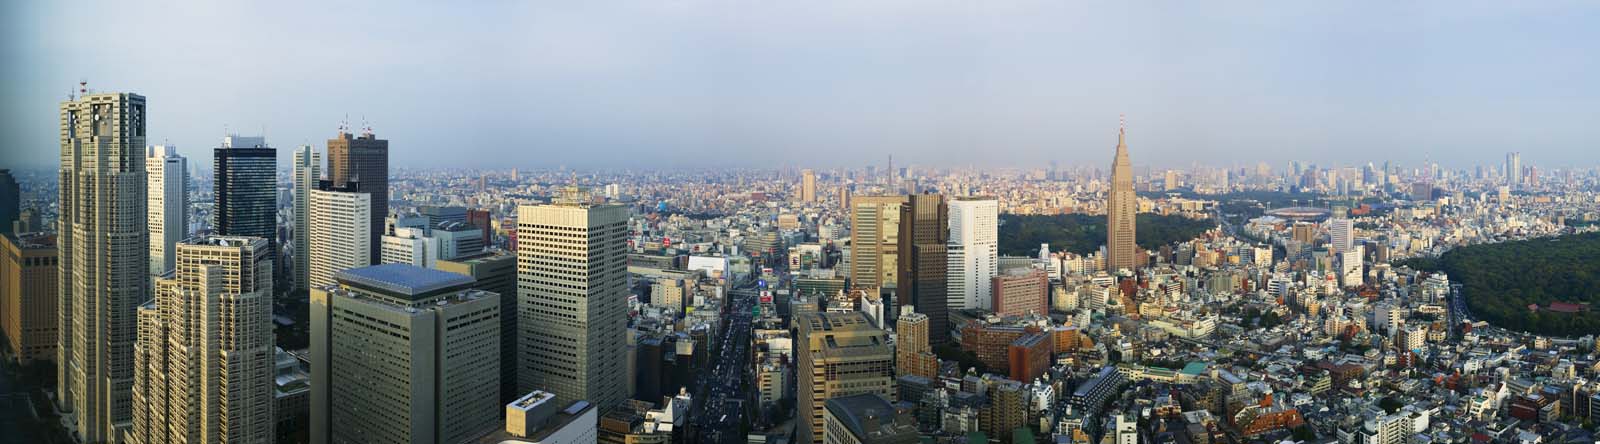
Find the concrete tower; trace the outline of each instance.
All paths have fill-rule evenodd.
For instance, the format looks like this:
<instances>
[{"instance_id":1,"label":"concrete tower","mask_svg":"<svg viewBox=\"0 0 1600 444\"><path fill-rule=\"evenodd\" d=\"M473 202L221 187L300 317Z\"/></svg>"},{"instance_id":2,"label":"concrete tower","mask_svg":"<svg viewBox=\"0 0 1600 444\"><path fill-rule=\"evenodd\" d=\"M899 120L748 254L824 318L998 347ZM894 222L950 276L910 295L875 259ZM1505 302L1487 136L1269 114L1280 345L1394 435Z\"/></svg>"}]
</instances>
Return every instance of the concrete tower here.
<instances>
[{"instance_id":1,"label":"concrete tower","mask_svg":"<svg viewBox=\"0 0 1600 444\"><path fill-rule=\"evenodd\" d=\"M1108 192L1107 209L1107 237L1105 262L1107 270L1113 272L1122 269L1133 270L1136 266L1135 216L1137 211L1136 196L1133 187L1133 178L1128 151L1125 141L1125 126L1119 128L1119 135L1114 160L1112 164L1111 187Z\"/></svg>"},{"instance_id":2,"label":"concrete tower","mask_svg":"<svg viewBox=\"0 0 1600 444\"><path fill-rule=\"evenodd\" d=\"M386 264L341 271L334 276L337 284L315 287L310 291L312 387L310 414L310 439L313 444L354 443L472 443L498 428L504 411L499 397L499 294L472 289L473 277L403 264Z\"/></svg>"},{"instance_id":3,"label":"concrete tower","mask_svg":"<svg viewBox=\"0 0 1600 444\"><path fill-rule=\"evenodd\" d=\"M519 207L517 220L518 258L518 310L520 361L518 390L524 392L543 388L556 394L559 405L586 399L603 411L615 407L627 397L624 381L627 376L624 353L627 317L627 275L626 264L629 208L617 205L595 205L569 188L567 196L550 205Z\"/></svg>"},{"instance_id":4,"label":"concrete tower","mask_svg":"<svg viewBox=\"0 0 1600 444\"><path fill-rule=\"evenodd\" d=\"M138 308L139 337L135 349L132 442L140 444L190 443L271 443L274 438L274 338L271 321L273 266L267 240L253 237L213 237L177 244L175 276L155 280L155 297Z\"/></svg>"},{"instance_id":5,"label":"concrete tower","mask_svg":"<svg viewBox=\"0 0 1600 444\"><path fill-rule=\"evenodd\" d=\"M60 297L59 302L58 393L62 408L75 414L72 430L82 442L107 442L115 439L131 425L134 341L136 336L136 307L147 299L149 259L145 167L146 101L143 96L127 93L86 93L60 105L61 151L58 232Z\"/></svg>"},{"instance_id":6,"label":"concrete tower","mask_svg":"<svg viewBox=\"0 0 1600 444\"><path fill-rule=\"evenodd\" d=\"M812 203L817 201L816 174L812 169L806 169L802 171L802 179L800 197L801 202Z\"/></svg>"},{"instance_id":7,"label":"concrete tower","mask_svg":"<svg viewBox=\"0 0 1600 444\"><path fill-rule=\"evenodd\" d=\"M188 196L189 180L187 159L177 154L174 146L155 146L146 148L147 196L147 225L149 233L150 265L149 272L153 279L175 268L175 245L188 237Z\"/></svg>"},{"instance_id":8,"label":"concrete tower","mask_svg":"<svg viewBox=\"0 0 1600 444\"><path fill-rule=\"evenodd\" d=\"M899 256L896 300L899 306L914 305L918 311L929 317L928 334L929 341L934 344L943 344L949 338L947 299L948 283L947 279L948 207L942 195L934 194L915 194L908 196L907 202L901 209L899 243Z\"/></svg>"},{"instance_id":9,"label":"concrete tower","mask_svg":"<svg viewBox=\"0 0 1600 444\"><path fill-rule=\"evenodd\" d=\"M993 197L957 197L949 203L948 277L947 308L953 310L979 308L988 309L990 298L990 279L996 275L998 270L998 201Z\"/></svg>"},{"instance_id":10,"label":"concrete tower","mask_svg":"<svg viewBox=\"0 0 1600 444\"><path fill-rule=\"evenodd\" d=\"M310 145L303 145L295 151L293 161L293 193L294 197L293 208L294 217L293 236L293 265L291 269L292 286L297 290L305 290L309 288L310 228L310 193L317 188L321 174L322 156Z\"/></svg>"},{"instance_id":11,"label":"concrete tower","mask_svg":"<svg viewBox=\"0 0 1600 444\"><path fill-rule=\"evenodd\" d=\"M369 194L371 198L370 225L368 248L369 263L378 263L381 257L379 237L386 234L385 222L389 212L388 155L388 140L376 139L369 127L359 136L348 133L342 129L336 138L327 141L328 179L337 184L357 183L358 188L354 191Z\"/></svg>"},{"instance_id":12,"label":"concrete tower","mask_svg":"<svg viewBox=\"0 0 1600 444\"><path fill-rule=\"evenodd\" d=\"M862 196L851 200L851 241L850 276L853 288L864 289L895 286L898 268L901 207L907 200L906 196Z\"/></svg>"},{"instance_id":13,"label":"concrete tower","mask_svg":"<svg viewBox=\"0 0 1600 444\"><path fill-rule=\"evenodd\" d=\"M359 189L354 183L335 188L330 181L321 181L317 189L311 191L309 197L308 282L311 289L334 284L334 277L339 271L371 265L368 243L372 241L366 230L371 229L369 217L373 203L370 194L354 191Z\"/></svg>"}]
</instances>

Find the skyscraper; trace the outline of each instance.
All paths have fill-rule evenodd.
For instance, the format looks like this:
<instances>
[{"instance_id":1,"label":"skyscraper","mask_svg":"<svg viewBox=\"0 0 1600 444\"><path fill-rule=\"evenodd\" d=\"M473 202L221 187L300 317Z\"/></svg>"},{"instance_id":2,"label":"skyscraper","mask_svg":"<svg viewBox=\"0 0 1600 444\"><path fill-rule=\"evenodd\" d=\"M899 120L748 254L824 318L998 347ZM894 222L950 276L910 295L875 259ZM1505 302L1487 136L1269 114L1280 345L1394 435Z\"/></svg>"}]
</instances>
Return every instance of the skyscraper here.
<instances>
[{"instance_id":1,"label":"skyscraper","mask_svg":"<svg viewBox=\"0 0 1600 444\"><path fill-rule=\"evenodd\" d=\"M149 233L150 264L149 272L153 279L174 268L176 255L174 249L177 243L187 238L188 218L188 190L189 186L188 165L185 158L177 154L174 146L153 146L146 149L147 195L147 225Z\"/></svg>"},{"instance_id":2,"label":"skyscraper","mask_svg":"<svg viewBox=\"0 0 1600 444\"><path fill-rule=\"evenodd\" d=\"M310 291L312 380L310 437L313 444L368 442L399 443L469 443L499 428L503 410L500 401L499 294L471 289L472 277L402 264L386 264L340 271L335 278L337 285L316 286Z\"/></svg>"},{"instance_id":3,"label":"skyscraper","mask_svg":"<svg viewBox=\"0 0 1600 444\"><path fill-rule=\"evenodd\" d=\"M872 327L868 319L860 312L821 312L798 315L794 321L798 336L795 345L806 349L795 349L797 360L797 415L807 422L797 427L797 442L819 444L824 441L824 405L828 399L860 394L877 394L893 400L895 396L894 374L895 358L888 344L887 334L882 330Z\"/></svg>"},{"instance_id":4,"label":"skyscraper","mask_svg":"<svg viewBox=\"0 0 1600 444\"><path fill-rule=\"evenodd\" d=\"M1523 183L1522 164L1521 166L1520 152L1508 152L1503 167L1503 172L1507 185L1515 188Z\"/></svg>"},{"instance_id":5,"label":"skyscraper","mask_svg":"<svg viewBox=\"0 0 1600 444\"><path fill-rule=\"evenodd\" d=\"M516 390L518 361L517 354L518 331L516 298L511 296L517 293L517 256L513 253L496 250L447 260L443 259L434 262L434 269L466 275L475 278L473 288L503 295L500 299L500 336L500 366L501 402L510 402L521 394Z\"/></svg>"},{"instance_id":6,"label":"skyscraper","mask_svg":"<svg viewBox=\"0 0 1600 444\"><path fill-rule=\"evenodd\" d=\"M294 215L292 284L295 290L309 290L310 226L310 193L317 188L321 174L322 156L310 145L302 145L295 151L293 161L293 176L294 196L293 211Z\"/></svg>"},{"instance_id":7,"label":"skyscraper","mask_svg":"<svg viewBox=\"0 0 1600 444\"><path fill-rule=\"evenodd\" d=\"M327 141L328 177L335 184L356 183L358 187L355 191L369 194L371 198L370 225L368 248L369 261L376 264L380 259L380 236L386 233L385 221L389 212L388 158L388 140L376 139L369 127L359 137L342 130L336 138Z\"/></svg>"},{"instance_id":8,"label":"skyscraper","mask_svg":"<svg viewBox=\"0 0 1600 444\"><path fill-rule=\"evenodd\" d=\"M224 138L222 146L214 149L214 191L213 226L215 235L257 237L266 239L273 257L277 256L277 219L276 150L267 145L264 137L249 137L230 135Z\"/></svg>"},{"instance_id":9,"label":"skyscraper","mask_svg":"<svg viewBox=\"0 0 1600 444\"><path fill-rule=\"evenodd\" d=\"M914 375L934 380L938 377L938 358L933 354L929 341L929 327L928 316L916 312L912 306L902 306L895 325L896 341L895 350L896 372L897 376Z\"/></svg>"},{"instance_id":10,"label":"skyscraper","mask_svg":"<svg viewBox=\"0 0 1600 444\"><path fill-rule=\"evenodd\" d=\"M988 309L990 298L990 279L998 273L998 203L994 197L957 197L949 203L949 231L947 275L948 284L947 309L954 310L979 308Z\"/></svg>"},{"instance_id":11,"label":"skyscraper","mask_svg":"<svg viewBox=\"0 0 1600 444\"><path fill-rule=\"evenodd\" d=\"M132 442L140 444L188 443L269 443L273 441L274 373L274 337L272 329L272 257L267 240L253 237L214 237L177 244L175 276L155 280L155 298L138 307L139 336L135 350Z\"/></svg>"},{"instance_id":12,"label":"skyscraper","mask_svg":"<svg viewBox=\"0 0 1600 444\"><path fill-rule=\"evenodd\" d=\"M0 234L0 326L16 359L24 364L39 360L55 360L59 340L58 329L58 294L59 286L56 236L45 233L17 233L9 235Z\"/></svg>"},{"instance_id":13,"label":"skyscraper","mask_svg":"<svg viewBox=\"0 0 1600 444\"><path fill-rule=\"evenodd\" d=\"M518 253L518 311L520 359L518 391L525 392L543 388L556 394L560 405L586 399L602 410L611 409L628 396L620 382L626 379L624 344L627 327L627 275L626 266L629 208L616 205L594 205L570 188L556 204L519 207L517 223Z\"/></svg>"},{"instance_id":14,"label":"skyscraper","mask_svg":"<svg viewBox=\"0 0 1600 444\"><path fill-rule=\"evenodd\" d=\"M1111 187L1108 192L1107 209L1107 237L1105 262L1107 271L1114 272L1123 269L1133 270L1136 266L1135 219L1137 208L1136 196L1133 187L1133 177L1127 147L1125 141L1125 127L1119 129L1119 135L1112 167Z\"/></svg>"},{"instance_id":15,"label":"skyscraper","mask_svg":"<svg viewBox=\"0 0 1600 444\"><path fill-rule=\"evenodd\" d=\"M898 268L901 207L907 200L906 196L861 196L851 200L851 278L853 287L864 289L894 286Z\"/></svg>"},{"instance_id":16,"label":"skyscraper","mask_svg":"<svg viewBox=\"0 0 1600 444\"><path fill-rule=\"evenodd\" d=\"M8 169L0 169L0 235L13 233L13 222L20 218L20 187Z\"/></svg>"},{"instance_id":17,"label":"skyscraper","mask_svg":"<svg viewBox=\"0 0 1600 444\"><path fill-rule=\"evenodd\" d=\"M947 277L948 208L942 195L934 194L913 194L901 208L898 243L897 300L899 306L914 305L919 312L929 317L928 340L934 344L942 344L948 340Z\"/></svg>"},{"instance_id":18,"label":"skyscraper","mask_svg":"<svg viewBox=\"0 0 1600 444\"><path fill-rule=\"evenodd\" d=\"M61 163L59 174L58 237L60 297L59 301L58 396L64 410L74 412L76 435L86 442L112 441L131 424L131 394L137 305L147 300L149 256L146 221L146 193L144 151L146 136L146 99L131 93L87 93L60 105Z\"/></svg>"},{"instance_id":19,"label":"skyscraper","mask_svg":"<svg viewBox=\"0 0 1600 444\"><path fill-rule=\"evenodd\" d=\"M802 202L812 203L817 201L816 175L814 171L810 169L804 169L802 172L802 179L800 196Z\"/></svg>"},{"instance_id":20,"label":"skyscraper","mask_svg":"<svg viewBox=\"0 0 1600 444\"><path fill-rule=\"evenodd\" d=\"M1330 248L1331 252L1336 254L1346 252L1351 250L1353 243L1353 221L1341 215L1329 220Z\"/></svg>"},{"instance_id":21,"label":"skyscraper","mask_svg":"<svg viewBox=\"0 0 1600 444\"><path fill-rule=\"evenodd\" d=\"M372 265L368 243L373 241L366 231L371 230L369 214L372 209L371 195L354 190L359 188L351 183L337 188L329 181L321 181L317 189L311 191L309 201L308 285L312 288L333 285L335 274L344 270Z\"/></svg>"}]
</instances>

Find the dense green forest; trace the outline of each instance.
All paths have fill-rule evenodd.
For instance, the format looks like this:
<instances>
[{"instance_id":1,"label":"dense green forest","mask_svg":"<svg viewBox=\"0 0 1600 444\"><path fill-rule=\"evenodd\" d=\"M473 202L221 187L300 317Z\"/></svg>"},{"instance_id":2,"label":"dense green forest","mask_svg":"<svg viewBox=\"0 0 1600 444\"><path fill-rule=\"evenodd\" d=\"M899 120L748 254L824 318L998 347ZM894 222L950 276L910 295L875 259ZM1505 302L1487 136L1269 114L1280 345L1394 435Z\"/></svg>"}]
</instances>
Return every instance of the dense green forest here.
<instances>
[{"instance_id":1,"label":"dense green forest","mask_svg":"<svg viewBox=\"0 0 1600 444\"><path fill-rule=\"evenodd\" d=\"M1552 312L1544 309L1552 301L1585 302L1593 306L1600 305L1600 232L1470 246L1453 249L1438 258L1409 259L1396 263L1427 271L1443 270L1454 280L1461 282L1463 295L1473 315L1500 327L1549 335L1578 336L1600 332L1600 315L1592 311L1573 313ZM1526 307L1536 303L1542 309L1532 312Z\"/></svg>"},{"instance_id":2,"label":"dense green forest","mask_svg":"<svg viewBox=\"0 0 1600 444\"><path fill-rule=\"evenodd\" d=\"M1087 254L1097 250L1106 240L1105 215L1068 214L1062 215L1025 215L1001 214L1000 219L998 246L1000 254L1015 256L1036 256L1041 243L1048 243L1053 251L1064 250L1080 254ZM1137 241L1140 246L1152 250L1171 243L1190 240L1217 225L1212 220L1187 218L1182 216L1167 216L1149 213L1140 213L1136 217Z\"/></svg>"}]
</instances>

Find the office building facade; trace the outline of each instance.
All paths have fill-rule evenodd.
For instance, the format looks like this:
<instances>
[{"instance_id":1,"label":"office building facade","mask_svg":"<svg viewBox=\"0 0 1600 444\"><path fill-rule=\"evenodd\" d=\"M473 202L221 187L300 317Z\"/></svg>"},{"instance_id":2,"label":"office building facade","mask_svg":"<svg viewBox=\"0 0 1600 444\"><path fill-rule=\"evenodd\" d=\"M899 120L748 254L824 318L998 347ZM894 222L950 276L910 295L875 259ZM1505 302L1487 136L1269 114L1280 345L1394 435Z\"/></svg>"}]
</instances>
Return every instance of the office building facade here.
<instances>
[{"instance_id":1,"label":"office building facade","mask_svg":"<svg viewBox=\"0 0 1600 444\"><path fill-rule=\"evenodd\" d=\"M312 288L332 285L336 274L341 271L371 265L368 244L372 239L367 232L371 228L369 215L372 210L372 198L370 194L354 191L358 188L348 184L339 188L324 180L316 190L310 192L308 283Z\"/></svg>"},{"instance_id":2,"label":"office building facade","mask_svg":"<svg viewBox=\"0 0 1600 444\"><path fill-rule=\"evenodd\" d=\"M906 204L901 207L897 288L897 306L911 305L929 318L929 343L940 344L947 342L949 337L948 316L947 244L949 239L948 208L943 196L936 194L918 194L909 196Z\"/></svg>"},{"instance_id":3,"label":"office building facade","mask_svg":"<svg viewBox=\"0 0 1600 444\"><path fill-rule=\"evenodd\" d=\"M998 201L992 197L958 197L949 202L949 232L947 274L948 285L947 310L989 309L990 293L989 279L996 275L998 270Z\"/></svg>"},{"instance_id":4,"label":"office building facade","mask_svg":"<svg viewBox=\"0 0 1600 444\"><path fill-rule=\"evenodd\" d=\"M803 169L802 174L800 197L800 201L808 203L813 203L817 201L817 196L816 175L814 171L810 169Z\"/></svg>"},{"instance_id":5,"label":"office building facade","mask_svg":"<svg viewBox=\"0 0 1600 444\"><path fill-rule=\"evenodd\" d=\"M149 272L153 279L173 269L175 265L176 254L174 250L177 243L187 238L188 222L188 196L189 180L187 159L177 154L174 146L153 146L146 149L147 197L147 225L149 233L150 265Z\"/></svg>"},{"instance_id":6,"label":"office building facade","mask_svg":"<svg viewBox=\"0 0 1600 444\"><path fill-rule=\"evenodd\" d=\"M295 290L309 290L310 262L310 193L318 187L321 177L322 155L309 145L302 145L294 153L292 168L294 193L293 211L294 215L293 244L292 284Z\"/></svg>"},{"instance_id":7,"label":"office building facade","mask_svg":"<svg viewBox=\"0 0 1600 444\"><path fill-rule=\"evenodd\" d=\"M214 149L214 172L213 193L215 201L212 213L213 234L220 236L234 236L257 237L266 239L275 259L277 255L277 212L276 150L267 145L264 137L250 137L231 135L224 138L222 146Z\"/></svg>"},{"instance_id":8,"label":"office building facade","mask_svg":"<svg viewBox=\"0 0 1600 444\"><path fill-rule=\"evenodd\" d=\"M139 336L135 349L132 442L139 444L196 443L272 443L275 437L273 427L275 351L272 324L273 266L269 243L265 239L252 237L210 237L177 244L175 274L154 281L154 298L138 307Z\"/></svg>"},{"instance_id":9,"label":"office building facade","mask_svg":"<svg viewBox=\"0 0 1600 444\"><path fill-rule=\"evenodd\" d=\"M56 236L44 233L16 233L8 235L0 235L0 326L17 361L24 364L39 360L55 360L58 341L58 261Z\"/></svg>"},{"instance_id":10,"label":"office building facade","mask_svg":"<svg viewBox=\"0 0 1600 444\"><path fill-rule=\"evenodd\" d=\"M464 275L400 264L386 264L341 271L335 275L336 284L311 289L311 442L315 444L370 442L419 443L468 443L499 428L502 415L499 390L499 295L471 288L474 279Z\"/></svg>"},{"instance_id":11,"label":"office building facade","mask_svg":"<svg viewBox=\"0 0 1600 444\"><path fill-rule=\"evenodd\" d=\"M617 383L626 379L624 344L627 327L627 278L626 262L629 213L627 207L612 205L592 205L569 189L569 196L551 205L519 207L517 220L518 254L519 392L542 388L556 394L561 404L586 399L602 410L610 409L627 397L624 384Z\"/></svg>"},{"instance_id":12,"label":"office building facade","mask_svg":"<svg viewBox=\"0 0 1600 444\"><path fill-rule=\"evenodd\" d=\"M60 105L61 159L59 174L58 273L60 285L58 313L58 399L62 410L73 413L72 432L83 442L103 442L115 439L131 425L134 340L136 335L135 307L148 299L149 260L144 152L146 136L146 98L128 93L83 94Z\"/></svg>"},{"instance_id":13,"label":"office building facade","mask_svg":"<svg viewBox=\"0 0 1600 444\"><path fill-rule=\"evenodd\" d=\"M1105 262L1107 271L1114 273L1122 269L1133 270L1137 263L1135 256L1137 252L1135 222L1137 210L1137 199L1133 186L1133 174L1125 139L1125 128L1119 128L1118 140L1112 165L1111 187L1108 191L1107 206L1107 237Z\"/></svg>"},{"instance_id":14,"label":"office building facade","mask_svg":"<svg viewBox=\"0 0 1600 444\"><path fill-rule=\"evenodd\" d=\"M501 311L500 315L501 331L500 347L502 364L500 369L501 399L508 403L521 392L516 390L518 361L517 354L518 333L517 298L509 296L517 293L517 258L515 254L503 251L490 251L473 255L435 261L433 268L440 270L469 276L475 279L472 288L502 295L500 299Z\"/></svg>"},{"instance_id":15,"label":"office building facade","mask_svg":"<svg viewBox=\"0 0 1600 444\"><path fill-rule=\"evenodd\" d=\"M379 237L386 234L385 221L389 214L388 155L388 141L376 138L369 129L358 136L341 130L337 137L327 140L328 179L336 184L354 183L357 187L354 191L370 195L369 240L366 244L369 248L369 263L377 263L381 258Z\"/></svg>"},{"instance_id":16,"label":"office building facade","mask_svg":"<svg viewBox=\"0 0 1600 444\"><path fill-rule=\"evenodd\" d=\"M805 350L796 350L797 414L801 422L797 427L797 442L819 444L825 441L825 404L829 399L861 394L875 394L891 399L895 396L894 356L885 331L872 327L868 319L860 312L823 312L796 315L797 346L805 346Z\"/></svg>"},{"instance_id":17,"label":"office building facade","mask_svg":"<svg viewBox=\"0 0 1600 444\"><path fill-rule=\"evenodd\" d=\"M889 287L894 288L898 270L901 208L907 200L905 196L861 196L850 200L851 236L850 276L852 288L865 289Z\"/></svg>"}]
</instances>

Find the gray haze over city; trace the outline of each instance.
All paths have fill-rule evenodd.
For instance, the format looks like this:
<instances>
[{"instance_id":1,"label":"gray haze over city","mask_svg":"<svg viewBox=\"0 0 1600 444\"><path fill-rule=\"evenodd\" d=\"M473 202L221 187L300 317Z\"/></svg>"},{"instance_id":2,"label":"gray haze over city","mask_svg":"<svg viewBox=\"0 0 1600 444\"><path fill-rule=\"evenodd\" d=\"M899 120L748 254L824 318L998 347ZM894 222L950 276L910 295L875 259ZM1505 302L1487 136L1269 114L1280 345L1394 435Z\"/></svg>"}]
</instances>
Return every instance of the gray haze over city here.
<instances>
[{"instance_id":1,"label":"gray haze over city","mask_svg":"<svg viewBox=\"0 0 1600 444\"><path fill-rule=\"evenodd\" d=\"M297 144L323 148L345 116L356 129L365 121L390 142L397 167L538 167L855 166L895 156L896 164L1029 168L1054 160L1066 168L1109 164L1120 114L1126 113L1135 164L1157 166L1278 164L1291 159L1338 165L1390 160L1413 164L1429 160L1450 167L1497 163L1506 151L1521 151L1528 162L1557 167L1593 167L1600 110L1599 5L1558 2L1173 2L1164 4L1109 2L758 2L485 2L481 4L266 2L235 3L6 2L0 14L0 166L53 168L59 151L58 105L81 78L94 90L137 92L149 97L150 144L171 143L193 159L206 159L225 133L265 134L284 160Z\"/></svg>"}]
</instances>

